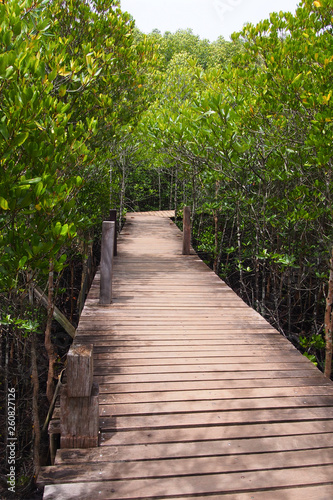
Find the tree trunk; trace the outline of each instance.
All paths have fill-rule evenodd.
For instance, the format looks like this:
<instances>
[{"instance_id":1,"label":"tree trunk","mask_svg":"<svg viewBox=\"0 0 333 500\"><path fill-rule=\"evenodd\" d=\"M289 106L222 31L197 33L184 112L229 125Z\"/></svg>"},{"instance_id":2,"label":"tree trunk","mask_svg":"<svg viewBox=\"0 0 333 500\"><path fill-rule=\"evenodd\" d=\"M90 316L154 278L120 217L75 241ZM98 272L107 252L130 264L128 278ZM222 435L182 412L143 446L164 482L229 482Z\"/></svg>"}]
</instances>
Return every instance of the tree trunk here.
<instances>
[{"instance_id":1,"label":"tree trunk","mask_svg":"<svg viewBox=\"0 0 333 500\"><path fill-rule=\"evenodd\" d=\"M175 175L174 198L174 204L175 216L175 220L177 219L178 203L177 198L178 200L178 168L177 166L175 171Z\"/></svg>"},{"instance_id":2,"label":"tree trunk","mask_svg":"<svg viewBox=\"0 0 333 500\"><path fill-rule=\"evenodd\" d=\"M158 168L158 182L159 198L159 211L161 211L162 204L161 195L161 170L162 169Z\"/></svg>"},{"instance_id":3,"label":"tree trunk","mask_svg":"<svg viewBox=\"0 0 333 500\"><path fill-rule=\"evenodd\" d=\"M72 260L70 264L71 278L71 290L70 309L70 320L71 324L73 322L74 306L74 263Z\"/></svg>"},{"instance_id":4,"label":"tree trunk","mask_svg":"<svg viewBox=\"0 0 333 500\"><path fill-rule=\"evenodd\" d=\"M172 167L170 177L170 184L169 201L169 210L172 210L173 194L173 184L174 170ZM160 171L159 169L159 189L161 192L161 190Z\"/></svg>"},{"instance_id":5,"label":"tree trunk","mask_svg":"<svg viewBox=\"0 0 333 500\"><path fill-rule=\"evenodd\" d=\"M193 222L195 217L196 211L197 194L196 191L196 174L193 174L192 177L192 210L191 208L192 216L192 220Z\"/></svg>"},{"instance_id":6,"label":"tree trunk","mask_svg":"<svg viewBox=\"0 0 333 500\"><path fill-rule=\"evenodd\" d=\"M125 200L126 182L126 161L125 154L121 155L122 174L121 191L120 196L120 200L119 221L119 231L120 231L122 227L123 217L124 204Z\"/></svg>"},{"instance_id":7,"label":"tree trunk","mask_svg":"<svg viewBox=\"0 0 333 500\"><path fill-rule=\"evenodd\" d=\"M31 382L33 387L32 404L33 433L33 454L34 476L37 477L39 472L40 466L40 438L41 440L40 424L38 408L39 383L38 374L37 362L36 347L36 337L35 333L32 333L31 344L31 364L32 368L31 377Z\"/></svg>"},{"instance_id":8,"label":"tree trunk","mask_svg":"<svg viewBox=\"0 0 333 500\"><path fill-rule=\"evenodd\" d=\"M215 239L214 252L214 260L213 269L216 274L218 274L219 269L218 268L218 262L219 242L218 238L219 222L219 210L217 209L213 210L214 226ZM216 181L215 188L215 202L218 203L219 199L219 197L220 181Z\"/></svg>"},{"instance_id":9,"label":"tree trunk","mask_svg":"<svg viewBox=\"0 0 333 500\"><path fill-rule=\"evenodd\" d=\"M113 168L112 161L109 162L110 168L109 173L110 191L110 199L109 197L110 206L109 208L111 209L113 205L113 193L112 186L113 172Z\"/></svg>"},{"instance_id":10,"label":"tree trunk","mask_svg":"<svg viewBox=\"0 0 333 500\"><path fill-rule=\"evenodd\" d=\"M187 205L187 187L186 182L187 181L183 180L183 203L186 207Z\"/></svg>"},{"instance_id":11,"label":"tree trunk","mask_svg":"<svg viewBox=\"0 0 333 500\"><path fill-rule=\"evenodd\" d=\"M226 232L228 221L226 217L223 230L222 235L220 239L218 252L217 263L217 269L220 270L221 263L222 259L222 255L224 250L224 240Z\"/></svg>"},{"instance_id":12,"label":"tree trunk","mask_svg":"<svg viewBox=\"0 0 333 500\"><path fill-rule=\"evenodd\" d=\"M245 296L246 292L244 281L243 278L243 273L242 252L242 239L241 241L242 235L240 221L240 217L239 204L237 204L237 245L238 249L239 269L239 275L240 285L241 295Z\"/></svg>"},{"instance_id":13,"label":"tree trunk","mask_svg":"<svg viewBox=\"0 0 333 500\"><path fill-rule=\"evenodd\" d=\"M214 250L214 260L213 269L216 274L218 274L218 252L219 248L218 233L219 221L218 212L217 210L213 212L214 224L214 235L215 239Z\"/></svg>"},{"instance_id":14,"label":"tree trunk","mask_svg":"<svg viewBox=\"0 0 333 500\"><path fill-rule=\"evenodd\" d=\"M331 253L330 266L330 270L328 286L328 291L326 300L325 321L325 336L326 344L325 365L325 369L324 373L327 378L331 378L332 362L332 354L333 350L332 343L333 317L333 280L333 247Z\"/></svg>"},{"instance_id":15,"label":"tree trunk","mask_svg":"<svg viewBox=\"0 0 333 500\"><path fill-rule=\"evenodd\" d=\"M48 360L49 364L48 369L47 383L46 394L49 402L51 402L53 397L54 389L54 365L56 360L56 356L53 344L51 338L51 330L54 308L54 270L53 261L50 261L49 271L48 288L47 320L45 332L45 340L44 342L46 351L48 356Z\"/></svg>"}]
</instances>

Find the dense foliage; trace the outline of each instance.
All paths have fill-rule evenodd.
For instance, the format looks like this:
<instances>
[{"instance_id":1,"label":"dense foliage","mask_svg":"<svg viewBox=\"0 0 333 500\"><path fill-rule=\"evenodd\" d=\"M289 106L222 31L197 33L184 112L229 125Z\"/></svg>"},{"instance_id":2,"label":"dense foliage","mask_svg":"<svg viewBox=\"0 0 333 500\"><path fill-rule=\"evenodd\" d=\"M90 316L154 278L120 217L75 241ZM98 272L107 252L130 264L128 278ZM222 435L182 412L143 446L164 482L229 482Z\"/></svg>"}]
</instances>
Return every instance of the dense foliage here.
<instances>
[{"instance_id":1,"label":"dense foliage","mask_svg":"<svg viewBox=\"0 0 333 500\"><path fill-rule=\"evenodd\" d=\"M29 488L33 473L28 458L33 456L35 473L39 466L40 421L43 417L44 395L51 402L55 382L62 363L52 337L52 321L55 304L59 300L68 267L73 270L79 261L85 263L95 226L99 229L102 218L109 216L111 191L117 192L119 180L114 176L111 190L110 166L112 148L123 127L136 123L147 99L142 87L149 69L154 63L151 44L145 40L135 41L134 24L128 15L121 12L118 1L46 0L15 0L0 2L0 261L1 371L3 398L6 402L8 390L16 389L18 442L16 473L17 481L16 490ZM36 290L46 291L47 311L33 300ZM0 428L6 429L4 413ZM2 473L2 480L6 486L6 475Z\"/></svg>"},{"instance_id":2,"label":"dense foliage","mask_svg":"<svg viewBox=\"0 0 333 500\"><path fill-rule=\"evenodd\" d=\"M276 13L256 26L248 25L234 37L233 60L215 64L202 64L198 55L193 60L194 52L179 52L170 59L160 86L160 95L143 118L142 126L157 151L156 162L170 165L174 174L172 190L178 193L173 205L191 202L194 222L194 237L198 249L205 254L217 273L237 288L240 294L285 334L314 361L324 368L326 333L326 375L330 376L331 336L332 329L331 292L327 287L332 243L332 52L332 1L317 2L302 1L294 17L291 13ZM169 198L159 205L168 206Z\"/></svg>"}]
</instances>

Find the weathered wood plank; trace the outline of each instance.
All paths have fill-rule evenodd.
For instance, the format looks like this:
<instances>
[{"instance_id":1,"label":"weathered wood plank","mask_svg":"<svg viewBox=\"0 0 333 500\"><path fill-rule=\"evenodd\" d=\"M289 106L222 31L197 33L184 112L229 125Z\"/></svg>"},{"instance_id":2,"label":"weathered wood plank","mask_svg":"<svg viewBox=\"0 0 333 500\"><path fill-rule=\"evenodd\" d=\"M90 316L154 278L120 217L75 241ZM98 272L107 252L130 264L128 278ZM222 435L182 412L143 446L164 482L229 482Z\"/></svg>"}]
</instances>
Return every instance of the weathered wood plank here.
<instances>
[{"instance_id":1,"label":"weathered wood plank","mask_svg":"<svg viewBox=\"0 0 333 500\"><path fill-rule=\"evenodd\" d=\"M319 378L293 378L287 382L285 378L275 379L268 379L222 380L211 380L152 382L154 381L145 382L143 381L135 383L118 383L114 381L110 383L104 383L99 385L100 394L125 395L130 393L132 402L138 392L138 399L143 393L143 397L147 394L152 394L152 398L157 393L161 398L165 397L164 393L172 392L195 391L196 397L198 392L207 392L213 390L230 389L228 390L236 391L247 388L253 389L257 388L261 390L265 388L270 394L270 388L292 388L309 387L312 389L317 386L322 387L327 386L331 387L329 383L325 384L321 377ZM119 401L118 396L114 399Z\"/></svg>"},{"instance_id":2,"label":"weathered wood plank","mask_svg":"<svg viewBox=\"0 0 333 500\"><path fill-rule=\"evenodd\" d=\"M109 405L102 400L107 398L103 396L100 406L100 415L115 416L134 416L140 418L141 415L148 415L150 419L152 415L173 414L181 413L185 416L187 413L216 412L220 412L236 410L251 410L261 408L266 409L271 409L278 408L282 409L287 408L316 408L319 406L328 410L328 414L333 418L333 405L332 396L321 396L286 397L266 398L227 399L205 400L182 400L162 402L155 401L135 403L118 403L115 401Z\"/></svg>"},{"instance_id":3,"label":"weathered wood plank","mask_svg":"<svg viewBox=\"0 0 333 500\"><path fill-rule=\"evenodd\" d=\"M241 389L244 380L255 381L259 384L263 381L275 380L280 377L285 380L285 386L291 385L294 378L302 377L305 382L314 374L310 371L299 369L292 370L287 369L284 371L269 371L265 370L259 371L254 370L248 371L211 371L207 370L202 372L197 372L185 371L185 372L147 373L135 374L117 373L105 375L104 372L100 375L95 375L96 380L103 384L122 384L125 392L127 386L130 382L141 384L150 384L156 382L164 383L175 382L210 381L218 381L224 383L231 380ZM324 377L319 377L322 381ZM143 391L145 386L141 386Z\"/></svg>"},{"instance_id":4,"label":"weathered wood plank","mask_svg":"<svg viewBox=\"0 0 333 500\"><path fill-rule=\"evenodd\" d=\"M149 359L149 363L161 363L156 360L163 360L169 364L178 364L180 361L182 364L191 363L194 357L199 363L218 362L224 363L227 359L230 363L235 358L239 361L246 363L251 362L256 358L259 362L267 360L269 362L273 358L277 361L287 361L299 359L299 353L292 349L285 349L281 352L276 349L266 349L258 348L258 351L248 349L240 349L239 352L234 349L222 349L220 353L219 349L211 350L180 351L167 349L159 350L116 350L112 349L102 352L96 352L95 357L97 361L116 359L117 361L125 364L135 359L135 364L142 359Z\"/></svg>"},{"instance_id":5,"label":"weathered wood plank","mask_svg":"<svg viewBox=\"0 0 333 500\"><path fill-rule=\"evenodd\" d=\"M217 373L222 371L230 373L234 371L267 371L268 362L271 370L294 370L305 369L308 364L303 361L298 362L291 360L289 363L285 362L271 362L267 360L260 362L256 360L247 363L238 363L235 357L235 361L233 364L231 361L222 363L211 363L197 364L192 359L192 363L184 364L173 363L163 364L149 365L148 361L140 365L139 361L136 365L128 365L124 362L116 365L107 360L106 361L96 360L94 373L97 375L105 374L105 367L108 367L108 373L134 374L145 373L171 373L169 372L188 373L192 373L193 378L195 373L216 371Z\"/></svg>"},{"instance_id":6,"label":"weathered wood plank","mask_svg":"<svg viewBox=\"0 0 333 500\"><path fill-rule=\"evenodd\" d=\"M255 457L251 454L264 453L272 453L272 459L275 453L302 451L306 450L309 456L309 450L320 450L326 463L333 463L333 438L331 433L319 434L313 443L315 434L307 435L272 437L246 438L242 439L226 440L213 439L209 441L182 442L180 432L176 443L134 444L130 447L107 446L97 449L84 450L80 449L72 450L61 450L61 456L57 457L56 464L70 465L74 459L76 464L116 461L122 462L128 461L162 460L165 455L170 459L180 459L197 457L236 457L240 460L250 455L255 463ZM274 468L271 463L266 463L264 468ZM163 471L159 471L159 475L163 475ZM251 466L247 463L245 469ZM319 453L313 456L319 457Z\"/></svg>"},{"instance_id":7,"label":"weathered wood plank","mask_svg":"<svg viewBox=\"0 0 333 500\"><path fill-rule=\"evenodd\" d=\"M74 494L82 500L90 500L94 498L127 499L138 498L138 491L141 498L151 498L169 495L188 495L213 493L217 494L229 492L234 494L236 489L241 492L264 490L268 487L275 488L310 485L332 485L333 464L323 466L305 467L277 470L246 472L238 472L223 474L211 474L194 476L166 478L113 481L106 481L102 483L67 483L62 485L46 486L44 496L44 500L59 499L65 500L75 498Z\"/></svg>"},{"instance_id":8,"label":"weathered wood plank","mask_svg":"<svg viewBox=\"0 0 333 500\"><path fill-rule=\"evenodd\" d=\"M289 450L294 437L300 436L300 449L302 449L303 436L310 435L310 447L315 442L320 443L320 433L333 433L333 419L330 420L320 420L298 421L271 423L261 423L225 425L200 426L177 428L170 428L130 430L119 432L104 432L102 437L101 444L102 447L116 446L131 443L132 445L141 444L189 442L218 441L232 439L242 439L270 437L275 437L282 446L281 436L287 436L289 442L287 445ZM61 464L62 458L62 453L67 451L62 449L57 456Z\"/></svg>"},{"instance_id":9,"label":"weathered wood plank","mask_svg":"<svg viewBox=\"0 0 333 500\"><path fill-rule=\"evenodd\" d=\"M106 416L101 419L101 424L104 430L115 430L119 431L126 430L174 427L202 426L239 424L264 423L290 422L308 420L333 420L333 407L310 407L300 408L294 407L292 408L252 409L235 410L216 412L201 412L189 414L179 413L175 413L160 415L127 415L122 417L116 416L114 417Z\"/></svg>"},{"instance_id":10,"label":"weathered wood plank","mask_svg":"<svg viewBox=\"0 0 333 500\"><path fill-rule=\"evenodd\" d=\"M104 481L119 480L125 479L130 480L134 479L174 477L176 472L177 477L192 475L215 474L224 474L230 472L264 470L283 468L288 464L288 468L333 464L333 448L322 448L313 450L290 451L275 453L263 453L226 456L215 456L213 460L211 456L203 457L194 457L183 458L152 461L148 463L144 460L134 460L122 462L117 461L118 457L113 457L103 455L98 463L90 463L88 470L85 462L77 464L74 470L72 464L64 465L60 468L56 466L43 468L39 478L39 485L67 482L96 481L102 476Z\"/></svg>"},{"instance_id":11,"label":"weathered wood plank","mask_svg":"<svg viewBox=\"0 0 333 500\"><path fill-rule=\"evenodd\" d=\"M251 404L254 405L257 403L252 401L253 398L262 399L261 405L272 399L280 400L282 398L286 400L286 404L290 405L302 398L304 403L309 401L309 396L328 396L328 398L323 398L322 401L327 400L328 404L333 406L333 389L330 384L326 386L302 387L281 387L255 388L209 389L209 387L197 388L194 390L188 390L182 389L175 391L170 391L162 390L158 392L146 391L120 393L116 394L113 390L111 394L103 393L101 400L102 406L109 404L123 404L169 402L184 401L189 403L203 401L207 400L212 401L216 404L217 400L223 400L227 399L229 405L231 400L251 399ZM189 405L189 411L191 411L191 405ZM156 405L157 411L160 406Z\"/></svg>"}]
</instances>

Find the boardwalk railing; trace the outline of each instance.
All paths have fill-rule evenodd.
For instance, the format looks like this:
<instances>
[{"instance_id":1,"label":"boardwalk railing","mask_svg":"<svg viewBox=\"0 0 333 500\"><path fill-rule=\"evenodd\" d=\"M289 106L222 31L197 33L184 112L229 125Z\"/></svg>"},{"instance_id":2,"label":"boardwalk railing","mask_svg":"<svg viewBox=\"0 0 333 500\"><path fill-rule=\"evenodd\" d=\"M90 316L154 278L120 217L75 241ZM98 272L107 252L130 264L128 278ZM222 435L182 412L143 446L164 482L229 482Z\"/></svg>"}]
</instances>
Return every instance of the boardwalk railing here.
<instances>
[{"instance_id":1,"label":"boardwalk railing","mask_svg":"<svg viewBox=\"0 0 333 500\"><path fill-rule=\"evenodd\" d=\"M67 384L63 386L60 398L60 442L61 448L89 448L98 446L99 428L99 386L93 382L93 345L82 345L74 343L67 354ZM113 257L117 254L116 237L116 210L109 214L111 221L103 221L100 275L100 305L109 305L112 301L112 279Z\"/></svg>"}]
</instances>

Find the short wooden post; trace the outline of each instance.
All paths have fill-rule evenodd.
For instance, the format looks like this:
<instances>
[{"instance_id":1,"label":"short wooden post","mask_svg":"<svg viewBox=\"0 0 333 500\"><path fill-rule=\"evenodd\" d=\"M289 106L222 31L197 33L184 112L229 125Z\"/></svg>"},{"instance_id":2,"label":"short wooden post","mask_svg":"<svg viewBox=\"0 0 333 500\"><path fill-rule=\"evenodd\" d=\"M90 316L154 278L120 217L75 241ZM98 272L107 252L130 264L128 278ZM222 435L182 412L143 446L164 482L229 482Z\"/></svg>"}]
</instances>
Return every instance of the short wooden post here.
<instances>
[{"instance_id":1,"label":"short wooden post","mask_svg":"<svg viewBox=\"0 0 333 500\"><path fill-rule=\"evenodd\" d=\"M67 384L63 386L60 398L60 434L61 432L60 444L61 448L89 448L98 446L99 424L99 410L98 399L99 391L98 384L93 383L93 345L77 345L72 346L69 351L67 357Z\"/></svg>"},{"instance_id":2,"label":"short wooden post","mask_svg":"<svg viewBox=\"0 0 333 500\"><path fill-rule=\"evenodd\" d=\"M115 222L115 229L114 246L114 256L117 256L117 237L118 233L117 226L117 210L115 209L111 209L110 211L110 215L109 219L111 222Z\"/></svg>"},{"instance_id":3,"label":"short wooden post","mask_svg":"<svg viewBox=\"0 0 333 500\"><path fill-rule=\"evenodd\" d=\"M182 254L185 255L190 255L191 243L191 214L190 207L186 206L188 207L184 207L183 214L183 247Z\"/></svg>"},{"instance_id":4,"label":"short wooden post","mask_svg":"<svg viewBox=\"0 0 333 500\"><path fill-rule=\"evenodd\" d=\"M108 221L104 221L102 229L102 244L101 253L100 276L100 304L105 305L110 304L112 300L112 272L113 262L114 248L115 226L115 222Z\"/></svg>"}]
</instances>

